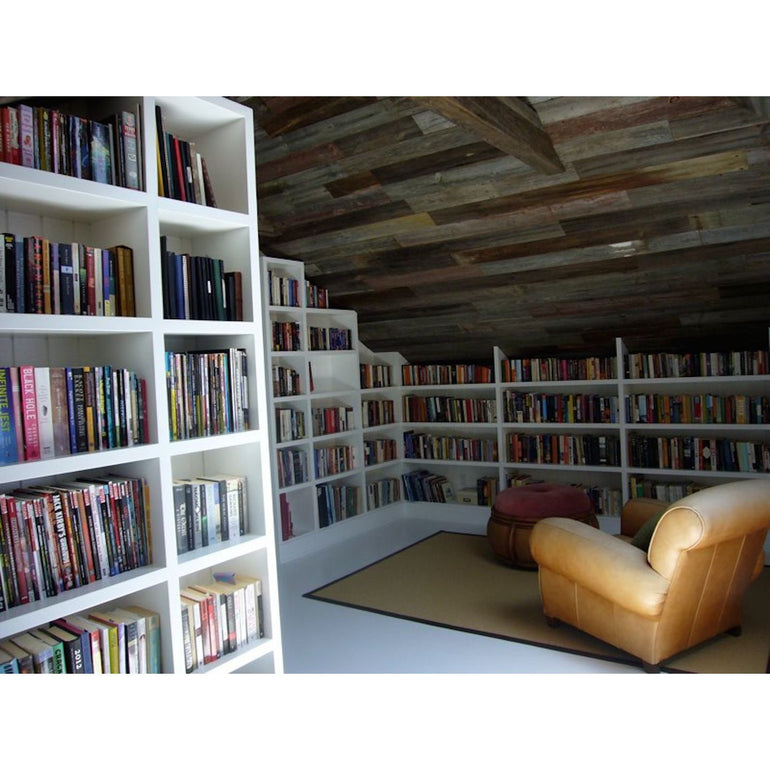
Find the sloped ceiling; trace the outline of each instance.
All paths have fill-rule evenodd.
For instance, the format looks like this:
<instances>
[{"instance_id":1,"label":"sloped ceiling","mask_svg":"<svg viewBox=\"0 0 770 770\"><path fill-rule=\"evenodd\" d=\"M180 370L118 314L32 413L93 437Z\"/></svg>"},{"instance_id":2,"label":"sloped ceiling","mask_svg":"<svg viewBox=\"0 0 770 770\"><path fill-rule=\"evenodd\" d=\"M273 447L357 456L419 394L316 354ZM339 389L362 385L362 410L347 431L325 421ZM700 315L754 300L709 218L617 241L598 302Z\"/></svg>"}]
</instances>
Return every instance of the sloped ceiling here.
<instances>
[{"instance_id":1,"label":"sloped ceiling","mask_svg":"<svg viewBox=\"0 0 770 770\"><path fill-rule=\"evenodd\" d=\"M767 348L770 320L770 129L766 97L654 97L234 97L252 107L255 114L260 246L266 254L303 261L311 281L330 290L332 306L357 310L360 339L374 351L400 351L412 362L489 361L495 344L511 356L538 353L575 355L613 352L615 336L622 336L630 350L706 350Z\"/></svg>"}]
</instances>

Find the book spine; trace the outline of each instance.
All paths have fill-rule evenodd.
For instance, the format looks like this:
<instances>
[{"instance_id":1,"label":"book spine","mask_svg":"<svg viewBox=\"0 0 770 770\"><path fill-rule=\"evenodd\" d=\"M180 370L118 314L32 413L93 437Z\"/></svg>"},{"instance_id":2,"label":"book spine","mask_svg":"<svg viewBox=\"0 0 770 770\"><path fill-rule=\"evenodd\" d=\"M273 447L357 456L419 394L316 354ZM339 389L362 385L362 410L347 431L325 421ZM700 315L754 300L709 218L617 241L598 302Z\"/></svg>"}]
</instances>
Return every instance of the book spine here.
<instances>
[{"instance_id":1,"label":"book spine","mask_svg":"<svg viewBox=\"0 0 770 770\"><path fill-rule=\"evenodd\" d=\"M35 389L37 405L37 418L41 460L55 457L54 429L52 407L53 409L49 370L49 367L36 367L34 371Z\"/></svg>"},{"instance_id":2,"label":"book spine","mask_svg":"<svg viewBox=\"0 0 770 770\"><path fill-rule=\"evenodd\" d=\"M0 367L0 465L19 462L19 449L16 438L16 421L13 400L13 391L11 367Z\"/></svg>"},{"instance_id":3,"label":"book spine","mask_svg":"<svg viewBox=\"0 0 770 770\"><path fill-rule=\"evenodd\" d=\"M38 460L41 456L40 440L37 416L37 404L35 388L35 379L34 366L23 365L19 367L19 373L21 389L21 401L23 421L24 449L25 460Z\"/></svg>"}]
</instances>

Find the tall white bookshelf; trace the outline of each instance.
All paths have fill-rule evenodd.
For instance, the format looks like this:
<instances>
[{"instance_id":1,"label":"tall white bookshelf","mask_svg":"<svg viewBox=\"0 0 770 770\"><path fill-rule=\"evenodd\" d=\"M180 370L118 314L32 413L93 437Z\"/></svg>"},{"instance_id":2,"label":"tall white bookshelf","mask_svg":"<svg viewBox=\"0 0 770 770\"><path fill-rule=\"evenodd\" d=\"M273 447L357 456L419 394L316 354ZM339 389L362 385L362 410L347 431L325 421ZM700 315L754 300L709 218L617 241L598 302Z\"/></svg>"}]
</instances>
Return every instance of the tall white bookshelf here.
<instances>
[{"instance_id":1,"label":"tall white bookshelf","mask_svg":"<svg viewBox=\"0 0 770 770\"><path fill-rule=\"evenodd\" d=\"M265 345L268 357L268 371L274 383L268 398L273 419L270 428L274 447L273 482L277 537L282 560L298 557L355 532L363 532L402 512L399 482L400 441L399 365L404 359L396 354L375 354L359 342L356 312L310 305L303 262L262 256ZM362 388L361 366L385 366L391 374L389 387ZM347 341L340 350L323 343L323 333L317 330L342 330ZM289 534L281 525L282 506L290 508L292 529ZM300 434L281 426L281 413L285 422L305 425ZM389 441L396 456L371 453ZM341 501L337 509L330 512L327 505L330 496ZM372 414L388 414L389 423L372 419ZM328 413L331 417L328 426L322 418ZM342 464L334 464L339 455Z\"/></svg>"},{"instance_id":2,"label":"tall white bookshelf","mask_svg":"<svg viewBox=\"0 0 770 770\"><path fill-rule=\"evenodd\" d=\"M62 616L118 606L141 605L160 614L163 673L185 673L180 589L194 583L210 582L215 572L233 572L260 578L263 594L264 636L195 671L199 673L255 672L276 673L283 671L271 483L271 460L263 345L252 111L224 98L119 97L80 100L94 120L122 108L140 111L144 189L139 191L0 162L0 222L4 232L107 247L122 243L133 248L137 315L130 318L5 313L0 316L0 358L5 366L75 366L108 364L132 369L148 382L149 443L105 451L90 452L0 466L0 491L67 480L89 473L114 473L145 477L150 487L152 564L0 613L0 639L42 626ZM250 423L248 430L179 441L170 438L165 353L223 348L245 348L247 356ZM223 258L227 268L243 275L243 321L193 321L164 319L160 240L165 235L170 249ZM243 475L247 483L247 534L185 553L177 553L172 480L220 473ZM158 195L156 106L160 106L165 130L194 142L207 164L218 208L172 199Z\"/></svg>"}]
</instances>

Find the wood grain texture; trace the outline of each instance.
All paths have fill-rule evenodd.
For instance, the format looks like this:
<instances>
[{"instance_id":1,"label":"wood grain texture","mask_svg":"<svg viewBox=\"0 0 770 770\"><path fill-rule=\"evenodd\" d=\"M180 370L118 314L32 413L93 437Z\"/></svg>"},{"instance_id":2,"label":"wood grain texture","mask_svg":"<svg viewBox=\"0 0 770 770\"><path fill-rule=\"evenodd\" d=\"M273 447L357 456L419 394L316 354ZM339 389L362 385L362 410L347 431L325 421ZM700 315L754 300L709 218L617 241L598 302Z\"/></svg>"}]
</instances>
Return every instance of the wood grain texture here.
<instances>
[{"instance_id":1,"label":"wood grain texture","mask_svg":"<svg viewBox=\"0 0 770 770\"><path fill-rule=\"evenodd\" d=\"M358 311L360 340L377 351L398 350L413 362L490 360L494 344L512 356L529 352L605 354L613 351L615 336L622 336L630 350L703 350L767 348L770 319L770 111L766 97L588 96L582 97L465 97L476 122L453 117L444 97L238 97L254 109L260 241L264 253L304 261L309 279L331 291L332 305ZM532 168L519 150L499 142L501 114L516 122L531 154L553 154L559 166Z\"/></svg>"}]
</instances>

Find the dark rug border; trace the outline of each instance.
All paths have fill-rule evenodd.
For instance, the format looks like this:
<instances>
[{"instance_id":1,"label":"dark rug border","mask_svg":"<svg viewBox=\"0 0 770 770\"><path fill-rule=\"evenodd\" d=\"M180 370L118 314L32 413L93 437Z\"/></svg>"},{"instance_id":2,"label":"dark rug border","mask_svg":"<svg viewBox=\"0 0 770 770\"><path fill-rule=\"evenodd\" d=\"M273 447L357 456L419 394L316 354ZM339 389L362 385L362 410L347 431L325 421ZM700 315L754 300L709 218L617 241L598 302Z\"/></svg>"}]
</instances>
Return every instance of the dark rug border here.
<instances>
[{"instance_id":1,"label":"dark rug border","mask_svg":"<svg viewBox=\"0 0 770 770\"><path fill-rule=\"evenodd\" d=\"M475 635L536 647L629 666L635 668L642 668L641 660L629 656L596 654L557 645L520 638L515 636L493 633L455 625L372 608L355 603L342 601L314 595L317 592L329 587L415 546L442 534L469 536L482 538L486 535L441 529L431 534L347 574L303 594L304 598L336 605L393 618ZM672 667L660 666L661 670L670 673L694 673Z\"/></svg>"}]
</instances>

